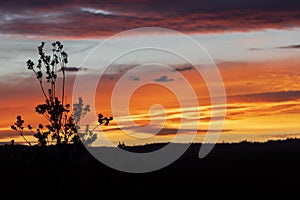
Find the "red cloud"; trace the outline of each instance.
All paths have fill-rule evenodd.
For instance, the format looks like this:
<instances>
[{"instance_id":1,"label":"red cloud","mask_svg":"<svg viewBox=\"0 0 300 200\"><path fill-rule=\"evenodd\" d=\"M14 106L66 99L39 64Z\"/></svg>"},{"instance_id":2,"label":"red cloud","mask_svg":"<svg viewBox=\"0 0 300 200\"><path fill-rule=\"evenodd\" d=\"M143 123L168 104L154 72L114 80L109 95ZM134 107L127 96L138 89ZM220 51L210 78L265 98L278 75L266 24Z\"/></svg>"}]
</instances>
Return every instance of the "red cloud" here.
<instances>
[{"instance_id":1,"label":"red cloud","mask_svg":"<svg viewBox=\"0 0 300 200\"><path fill-rule=\"evenodd\" d=\"M152 26L168 28L187 33L206 33L240 31L248 31L267 28L280 29L291 28L300 26L300 18L299 14L300 2L292 0L287 0L283 2L278 0L266 0L261 2L254 0L246 0L242 1L230 0L226 1L210 0L193 0L183 1L177 0L171 1L167 0L119 1L121 0L105 1L66 1L60 2L58 7L58 0L38 4L37 1L28 1L12 0L4 4L0 2L0 18L1 28L0 33L5 34L22 34L49 37L102 37L111 35L126 30L139 27Z\"/></svg>"}]
</instances>

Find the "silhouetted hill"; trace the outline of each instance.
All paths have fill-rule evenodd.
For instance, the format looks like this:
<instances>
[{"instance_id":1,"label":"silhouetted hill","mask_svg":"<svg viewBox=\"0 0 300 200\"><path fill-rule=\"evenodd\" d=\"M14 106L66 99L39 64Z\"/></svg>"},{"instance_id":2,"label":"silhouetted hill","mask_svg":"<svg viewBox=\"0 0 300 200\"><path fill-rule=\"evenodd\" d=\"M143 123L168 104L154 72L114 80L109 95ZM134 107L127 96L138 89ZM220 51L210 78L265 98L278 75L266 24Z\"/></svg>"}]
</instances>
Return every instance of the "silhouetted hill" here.
<instances>
[{"instance_id":1,"label":"silhouetted hill","mask_svg":"<svg viewBox=\"0 0 300 200\"><path fill-rule=\"evenodd\" d=\"M211 152L203 159L198 159L198 154L201 144L192 144L185 154L172 164L160 170L148 173L134 174L121 172L110 168L99 162L83 147L74 145L50 146L43 148L18 145L12 146L0 146L0 155L1 190L6 192L21 191L46 194L50 193L79 194L89 195L94 194L103 195L107 194L120 195L145 195L167 193L191 195L195 193L201 197L239 196L238 193L245 194L240 198L262 195L270 197L286 196L298 194L300 178L300 139L289 139L287 140L270 141L266 143L257 143L245 142L229 144L217 144ZM123 147L128 151L139 152L148 152L162 148L166 144L149 144L142 146Z\"/></svg>"}]
</instances>

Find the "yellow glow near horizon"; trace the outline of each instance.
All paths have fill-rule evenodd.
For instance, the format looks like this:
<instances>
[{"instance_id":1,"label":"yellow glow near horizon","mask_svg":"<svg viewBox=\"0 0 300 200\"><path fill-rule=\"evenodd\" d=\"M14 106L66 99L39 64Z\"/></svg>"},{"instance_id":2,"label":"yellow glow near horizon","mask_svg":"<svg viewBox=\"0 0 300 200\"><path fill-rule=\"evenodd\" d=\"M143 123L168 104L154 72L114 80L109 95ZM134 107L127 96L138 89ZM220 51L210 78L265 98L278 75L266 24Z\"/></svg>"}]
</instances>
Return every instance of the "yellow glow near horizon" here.
<instances>
[{"instance_id":1,"label":"yellow glow near horizon","mask_svg":"<svg viewBox=\"0 0 300 200\"><path fill-rule=\"evenodd\" d=\"M256 140L261 141L272 138L298 137L300 130L299 120L300 116L300 98L297 96L300 88L300 75L299 71L300 61L296 59L289 59L280 61L268 61L253 63L221 63L219 66L224 82L227 95L227 102L226 109L227 113L223 131L220 137L219 141L227 141ZM154 122L162 119L166 116L165 122L162 126L166 129L159 134L154 136L148 133L137 133L130 129L127 125L128 116L113 116L118 120L124 124L120 126L114 121L108 126L100 127L105 133L116 145L119 141L123 141L128 144L140 144L144 143L169 141L175 136L177 128L183 127L189 134L189 127L193 127L195 123L199 123L199 131L195 141L201 141L205 135L208 128L211 122L211 106L208 91L202 79L191 70L183 73L185 77L190 80L192 86L196 93L199 106L197 107L190 106L180 107L176 95L166 88L154 84L142 87L133 94L130 100L130 117L137 126L147 126L150 122L149 109L155 104L159 104L163 106L165 110L151 110L152 118ZM10 129L10 125L14 123L16 114L22 115L26 122L30 124L34 127L39 123L45 119L34 112L34 106L40 103L40 97L34 100L25 95L21 102L17 99L11 100L7 100L3 99L3 105L18 105L18 114L11 108L3 108L1 115L1 124L0 132L2 133L0 142L13 140L22 141L18 134ZM116 81L108 78L103 81L96 99L96 113L102 113L106 116L111 114L111 92L113 85ZM127 127L127 131L131 131L131 135L126 135L121 129ZM181 87L180 80L169 83ZM224 107L224 105L217 105L216 112L220 108ZM187 120L183 123L179 122L183 118ZM36 141L34 137L30 137L31 141ZM23 86L30 87L30 85L24 83ZM296 91L293 93L283 93L289 91ZM218 118L212 121L218 123ZM141 137L142 138L134 138L133 135ZM188 103L188 96L186 100Z\"/></svg>"}]
</instances>

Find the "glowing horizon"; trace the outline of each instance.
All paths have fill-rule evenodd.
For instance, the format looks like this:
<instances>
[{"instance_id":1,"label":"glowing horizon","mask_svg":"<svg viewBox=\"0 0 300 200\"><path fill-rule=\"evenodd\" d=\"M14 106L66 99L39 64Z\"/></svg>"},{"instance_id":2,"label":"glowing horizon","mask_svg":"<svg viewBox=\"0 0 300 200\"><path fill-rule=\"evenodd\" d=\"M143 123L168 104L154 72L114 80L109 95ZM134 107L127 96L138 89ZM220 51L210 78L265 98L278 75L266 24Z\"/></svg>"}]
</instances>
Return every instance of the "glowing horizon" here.
<instances>
[{"instance_id":1,"label":"glowing horizon","mask_svg":"<svg viewBox=\"0 0 300 200\"><path fill-rule=\"evenodd\" d=\"M299 79L299 74L291 73L286 73L296 69L300 64L297 60L285 68L285 73L276 69L281 67L283 62L273 61L273 66L268 61L268 66L264 66L266 62L255 62L253 67L249 67L250 63L245 64L237 63L233 64L223 63L218 65L222 74L227 92L227 114L224 128L220 137L219 142L225 142L249 140L258 141L265 141L269 139L296 137L300 137L298 122L300 106L299 107L300 92L297 85L290 85L293 80ZM127 144L140 144L152 142L163 142L173 137L177 132L180 122L181 117L192 118L198 114L196 108L180 108L176 98L172 92L161 86L154 84L149 84L138 89L131 98L130 116L138 126L146 125L150 122L149 115L149 110L151 106L158 103L164 106L167 118L163 129L155 137L146 133L136 133L132 132L132 134L140 134L148 139L139 139L126 136L122 129L130 131L131 127L122 126L118 126L113 122L107 127L102 127L106 135L116 144L122 140ZM6 108L8 117L3 122L8 125L0 130L4 138L0 141L7 141L12 138L17 141L22 142L14 132L10 130L9 126L14 122L16 115L20 114L27 122L36 127L39 123L43 121L43 118L34 112L34 106L43 101L38 85L32 76L17 84L22 86L29 94L23 96L23 100L19 107L19 112L14 112L13 108ZM211 109L209 95L204 82L199 79L193 70L186 70L181 73L191 81L195 91L198 91L198 99L200 115L197 119L200 121L200 125L197 138L195 142L201 142L210 123ZM97 113L102 113L106 115L111 115L110 102L111 94L111 90L118 79L111 79L111 73L103 78L101 85L97 90L96 105ZM70 74L68 81L67 91L71 90L74 75ZM242 64L245 68L241 71L236 71ZM156 115L158 120L162 115L159 111ZM189 133L188 124L185 124L186 133ZM173 81L169 84L181 84L177 79L177 83ZM71 93L68 93L68 101L71 101ZM122 119L123 116L113 116ZM35 98L35 102L29 99ZM159 96L152 95L150 94L159 94ZM274 85L272 89L270 82ZM8 133L6 138L4 132ZM275 82L280 79L280 83ZM239 73L238 77L234 74ZM30 138L34 141L34 137ZM253 70L255 68L260 70Z\"/></svg>"},{"instance_id":2,"label":"glowing horizon","mask_svg":"<svg viewBox=\"0 0 300 200\"><path fill-rule=\"evenodd\" d=\"M43 117L35 113L34 107L44 100L37 81L31 72L26 69L26 59L38 60L37 47L44 40L46 44L46 51L50 50L52 41L60 40L69 56L66 91L66 101L72 104L72 91L76 75L83 71L87 86L95 74L94 69L84 65L84 61L91 51L105 40L118 33L140 27L161 27L174 30L185 34L203 46L218 68L224 82L227 105L217 105L226 107L226 120L218 142L248 141L265 141L271 139L285 139L291 137L300 137L300 126L298 122L300 115L300 62L299 58L300 46L300 33L299 2L288 0L283 3L279 0L254 3L250 0L246 4L231 0L223 4L218 1L192 0L184 3L178 0L169 5L169 14L161 11L168 1L155 1L151 4L147 1L126 1L127 7L122 6L119 0L97 4L89 1L83 2L77 1L72 4L59 2L63 8L57 9L55 0L45 5L37 5L32 1L28 1L26 5L21 0L14 0L0 6L0 39L0 65L1 69L0 82L1 105L0 110L0 142L8 143L12 139L19 143L23 140L9 127L14 123L16 116L20 115L35 128L40 123L45 123ZM190 64L172 54L161 51L141 51L120 58L106 70L99 83L96 95L96 113L102 113L106 116L112 115L111 100L114 87L123 74L137 66L148 64L143 70L133 72L128 79L127 86L140 83L145 80L152 83L139 88L132 95L130 101L130 116L122 115L112 117L121 121L123 125L116 125L114 121L107 127L102 127L105 133L114 143L123 142L127 144L143 144L153 142L165 142L173 138L180 126L189 134L194 123L200 122L195 142L202 142L211 121L211 105L209 92L204 80ZM163 44L170 49L179 47L185 51L201 65L207 64L201 55L189 48L183 40L175 34L161 34L155 33L148 35L141 32L131 37L119 38L116 43L121 47L134 47L136 42L150 47L153 41ZM103 68L102 64L107 62L116 51L116 46L109 46L100 56L90 56L91 63L98 65L99 69ZM137 126L146 126L151 122L149 115L150 110L154 115L153 124L144 132L135 132L127 119L131 118ZM182 109L175 93L162 85L175 87L185 95L186 106ZM188 81L196 96L197 106L190 104L191 98L184 84L184 78ZM162 121L163 116L166 116L163 129L153 136L151 126L155 131ZM155 65L154 61L171 69L164 70ZM127 135L121 129L141 137L140 139ZM27 131L30 141L37 141ZM165 108L153 107L157 103ZM179 124L182 118L186 120L183 124ZM218 123L218 116L212 120ZM89 104L88 99L84 99L85 104ZM60 76L57 83L61 83ZM120 96L120 101L125 97Z\"/></svg>"}]
</instances>

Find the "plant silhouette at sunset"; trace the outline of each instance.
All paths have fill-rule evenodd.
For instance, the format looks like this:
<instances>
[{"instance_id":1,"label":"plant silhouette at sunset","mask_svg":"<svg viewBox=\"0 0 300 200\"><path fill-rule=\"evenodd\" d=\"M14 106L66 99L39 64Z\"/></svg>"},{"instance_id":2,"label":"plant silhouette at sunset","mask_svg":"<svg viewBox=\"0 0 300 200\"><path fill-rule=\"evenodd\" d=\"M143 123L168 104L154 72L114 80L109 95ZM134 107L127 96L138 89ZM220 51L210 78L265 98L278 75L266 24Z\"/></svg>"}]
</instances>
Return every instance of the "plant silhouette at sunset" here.
<instances>
[{"instance_id":1,"label":"plant silhouette at sunset","mask_svg":"<svg viewBox=\"0 0 300 200\"><path fill-rule=\"evenodd\" d=\"M63 46L61 42L57 41L52 44L52 53L47 55L44 51L45 42L42 42L38 49L39 58L37 63L35 63L30 59L26 62L28 70L32 71L35 75L41 89L45 102L36 106L34 110L48 121L48 125L39 124L36 133L31 125L27 125L27 129L32 132L33 136L37 138L39 146L45 146L55 142L56 145L73 143L71 144L77 144L82 143L86 145L92 144L97 138L97 134L92 133L97 126L104 125L108 125L113 118L111 117L105 117L101 114L98 114L98 124L94 129L90 130L89 126L86 125L85 131L80 131L80 121L90 110L90 106L83 103L83 99L79 97L78 102L73 103L73 111L71 105L65 102L66 71L68 62L68 54L63 50ZM25 137L23 133L24 131L24 121L20 115L17 115L17 121L10 127L19 133L23 138L27 144L32 145ZM59 73L61 73L62 83L58 84L57 80L58 80Z\"/></svg>"},{"instance_id":2,"label":"plant silhouette at sunset","mask_svg":"<svg viewBox=\"0 0 300 200\"><path fill-rule=\"evenodd\" d=\"M19 134L25 141L30 147L31 145L31 144L25 137L23 133L24 133L24 121L20 115L18 115L16 119L17 119L15 123L13 123L15 124L11 126L11 128L19 133ZM31 127L29 124L29 128Z\"/></svg>"}]
</instances>

